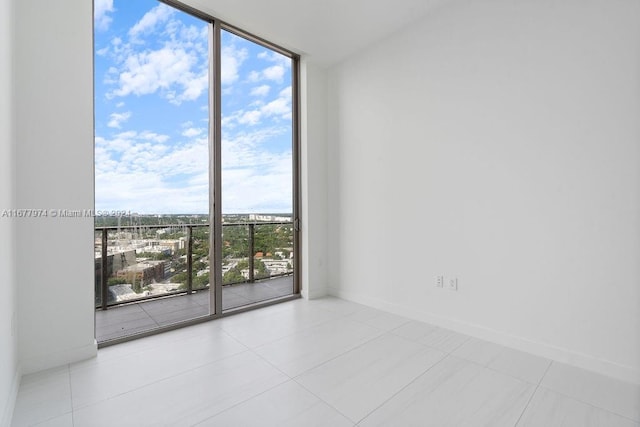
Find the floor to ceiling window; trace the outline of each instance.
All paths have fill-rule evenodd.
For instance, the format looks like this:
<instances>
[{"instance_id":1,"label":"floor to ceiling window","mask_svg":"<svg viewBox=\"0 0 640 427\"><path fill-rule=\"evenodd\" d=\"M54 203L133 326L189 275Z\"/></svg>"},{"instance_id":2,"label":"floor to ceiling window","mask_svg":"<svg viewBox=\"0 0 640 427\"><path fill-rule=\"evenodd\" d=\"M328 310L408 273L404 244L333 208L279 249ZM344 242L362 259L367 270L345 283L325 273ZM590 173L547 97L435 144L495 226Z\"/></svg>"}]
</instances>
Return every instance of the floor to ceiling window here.
<instances>
[{"instance_id":1,"label":"floor to ceiling window","mask_svg":"<svg viewBox=\"0 0 640 427\"><path fill-rule=\"evenodd\" d=\"M94 0L95 135L95 204L96 334L99 342L109 342L194 319L215 317L227 312L297 294L297 194L296 56L176 2L162 3L155 0Z\"/></svg>"},{"instance_id":2,"label":"floor to ceiling window","mask_svg":"<svg viewBox=\"0 0 640 427\"><path fill-rule=\"evenodd\" d=\"M292 59L224 29L221 32L221 95L222 144L221 148L223 240L223 283L230 285L223 294L223 307L236 307L293 293L294 249L293 199L292 92ZM247 286L241 283L262 281L260 286Z\"/></svg>"}]
</instances>

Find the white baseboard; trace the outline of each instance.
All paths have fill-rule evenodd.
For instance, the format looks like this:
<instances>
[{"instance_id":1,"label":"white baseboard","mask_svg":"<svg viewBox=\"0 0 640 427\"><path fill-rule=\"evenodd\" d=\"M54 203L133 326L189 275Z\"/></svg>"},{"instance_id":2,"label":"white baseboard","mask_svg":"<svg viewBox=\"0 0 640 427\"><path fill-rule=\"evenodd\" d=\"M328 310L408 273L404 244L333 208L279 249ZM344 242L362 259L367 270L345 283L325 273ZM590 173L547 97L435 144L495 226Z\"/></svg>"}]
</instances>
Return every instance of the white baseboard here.
<instances>
[{"instance_id":1,"label":"white baseboard","mask_svg":"<svg viewBox=\"0 0 640 427\"><path fill-rule=\"evenodd\" d=\"M97 343L94 339L93 343L85 346L74 348L58 352L42 354L36 357L26 358L22 361L22 370L25 375L80 361L96 357L97 353Z\"/></svg>"},{"instance_id":2,"label":"white baseboard","mask_svg":"<svg viewBox=\"0 0 640 427\"><path fill-rule=\"evenodd\" d=\"M327 296L328 296L328 291L326 287L321 287L323 288L317 288L310 290L312 291L307 291L305 295L302 295L307 299L311 299L309 300L320 298Z\"/></svg>"},{"instance_id":3,"label":"white baseboard","mask_svg":"<svg viewBox=\"0 0 640 427\"><path fill-rule=\"evenodd\" d=\"M22 371L19 365L15 372L11 386L10 392L2 414L2 418L0 420L0 427L11 427L12 418L22 376Z\"/></svg>"},{"instance_id":4,"label":"white baseboard","mask_svg":"<svg viewBox=\"0 0 640 427\"><path fill-rule=\"evenodd\" d=\"M587 354L509 334L479 325L463 322L455 319L439 316L405 307L385 301L359 294L348 292L334 288L329 288L329 295L362 304L415 320L428 323L468 335L559 362L571 365L624 381L640 385L640 370L631 366L622 365L608 360L597 358Z\"/></svg>"}]
</instances>

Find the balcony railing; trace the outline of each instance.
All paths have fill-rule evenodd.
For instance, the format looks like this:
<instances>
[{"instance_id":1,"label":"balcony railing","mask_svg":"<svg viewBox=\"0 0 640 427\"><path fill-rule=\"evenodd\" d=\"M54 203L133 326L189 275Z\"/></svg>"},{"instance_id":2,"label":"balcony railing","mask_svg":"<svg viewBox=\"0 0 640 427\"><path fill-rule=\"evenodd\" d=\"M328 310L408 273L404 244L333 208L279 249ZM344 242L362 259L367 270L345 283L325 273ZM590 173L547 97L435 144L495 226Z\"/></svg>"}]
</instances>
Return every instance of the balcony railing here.
<instances>
[{"instance_id":1,"label":"balcony railing","mask_svg":"<svg viewBox=\"0 0 640 427\"><path fill-rule=\"evenodd\" d=\"M173 295L186 294L209 289L209 224L174 224L168 225L115 226L96 227L95 285L96 295L96 308L106 309L110 306L131 302ZM223 243L222 256L223 286L250 282L293 274L293 222L243 222L223 224Z\"/></svg>"}]
</instances>

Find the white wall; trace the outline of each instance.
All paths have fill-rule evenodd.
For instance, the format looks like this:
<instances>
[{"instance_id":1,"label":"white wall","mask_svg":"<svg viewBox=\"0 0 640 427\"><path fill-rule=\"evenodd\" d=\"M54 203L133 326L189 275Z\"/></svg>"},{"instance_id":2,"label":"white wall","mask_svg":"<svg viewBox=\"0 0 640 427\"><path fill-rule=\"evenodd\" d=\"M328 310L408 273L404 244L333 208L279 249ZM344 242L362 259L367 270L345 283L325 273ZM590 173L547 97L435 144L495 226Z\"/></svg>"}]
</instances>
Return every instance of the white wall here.
<instances>
[{"instance_id":1,"label":"white wall","mask_svg":"<svg viewBox=\"0 0 640 427\"><path fill-rule=\"evenodd\" d=\"M13 220L0 216L0 270L2 274L2 295L0 299L0 426L9 426L20 379L20 372L18 362L17 321L17 290L14 269L14 260L15 246ZM0 93L4 94L0 98L0 214L6 209L11 209L14 205L14 146L12 100L12 74L13 8L13 1L1 1L0 6Z\"/></svg>"},{"instance_id":2,"label":"white wall","mask_svg":"<svg viewBox=\"0 0 640 427\"><path fill-rule=\"evenodd\" d=\"M640 382L640 120L640 2L632 0L555 1L547 0L464 0L441 7L423 21L329 70L329 245L338 249L330 258L330 293L421 319L628 380ZM459 292L434 288L435 275L458 275Z\"/></svg>"},{"instance_id":3,"label":"white wall","mask_svg":"<svg viewBox=\"0 0 640 427\"><path fill-rule=\"evenodd\" d=\"M327 294L328 237L327 196L327 144L326 140L327 128L327 79L326 70L311 63L304 58L301 62L301 79L300 83L301 95L301 199L302 295L306 298L317 298Z\"/></svg>"},{"instance_id":4,"label":"white wall","mask_svg":"<svg viewBox=\"0 0 640 427\"><path fill-rule=\"evenodd\" d=\"M92 2L69 0L21 0L16 3L15 75L16 157L17 207L27 209L93 209L93 151ZM25 373L47 368L95 355L93 295L93 218L56 218L48 217L16 220L17 241L16 268L18 284L18 311L20 360Z\"/></svg>"}]
</instances>

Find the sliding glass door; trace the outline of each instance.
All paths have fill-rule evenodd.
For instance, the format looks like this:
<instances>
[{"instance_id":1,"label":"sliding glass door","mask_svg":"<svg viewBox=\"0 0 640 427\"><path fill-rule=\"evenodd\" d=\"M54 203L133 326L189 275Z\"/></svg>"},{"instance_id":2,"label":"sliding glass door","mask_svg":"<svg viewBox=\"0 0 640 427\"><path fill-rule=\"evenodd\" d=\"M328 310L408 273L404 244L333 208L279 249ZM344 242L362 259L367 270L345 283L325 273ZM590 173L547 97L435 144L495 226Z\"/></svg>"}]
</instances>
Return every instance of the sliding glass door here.
<instances>
[{"instance_id":1,"label":"sliding glass door","mask_svg":"<svg viewBox=\"0 0 640 427\"><path fill-rule=\"evenodd\" d=\"M225 312L298 294L297 257L297 56L220 22L205 14L174 1L138 0L134 1L96 2L94 27L95 43L95 204L96 332L99 340L107 341L198 318L220 316ZM123 315L126 324L116 322L116 307Z\"/></svg>"}]
</instances>

